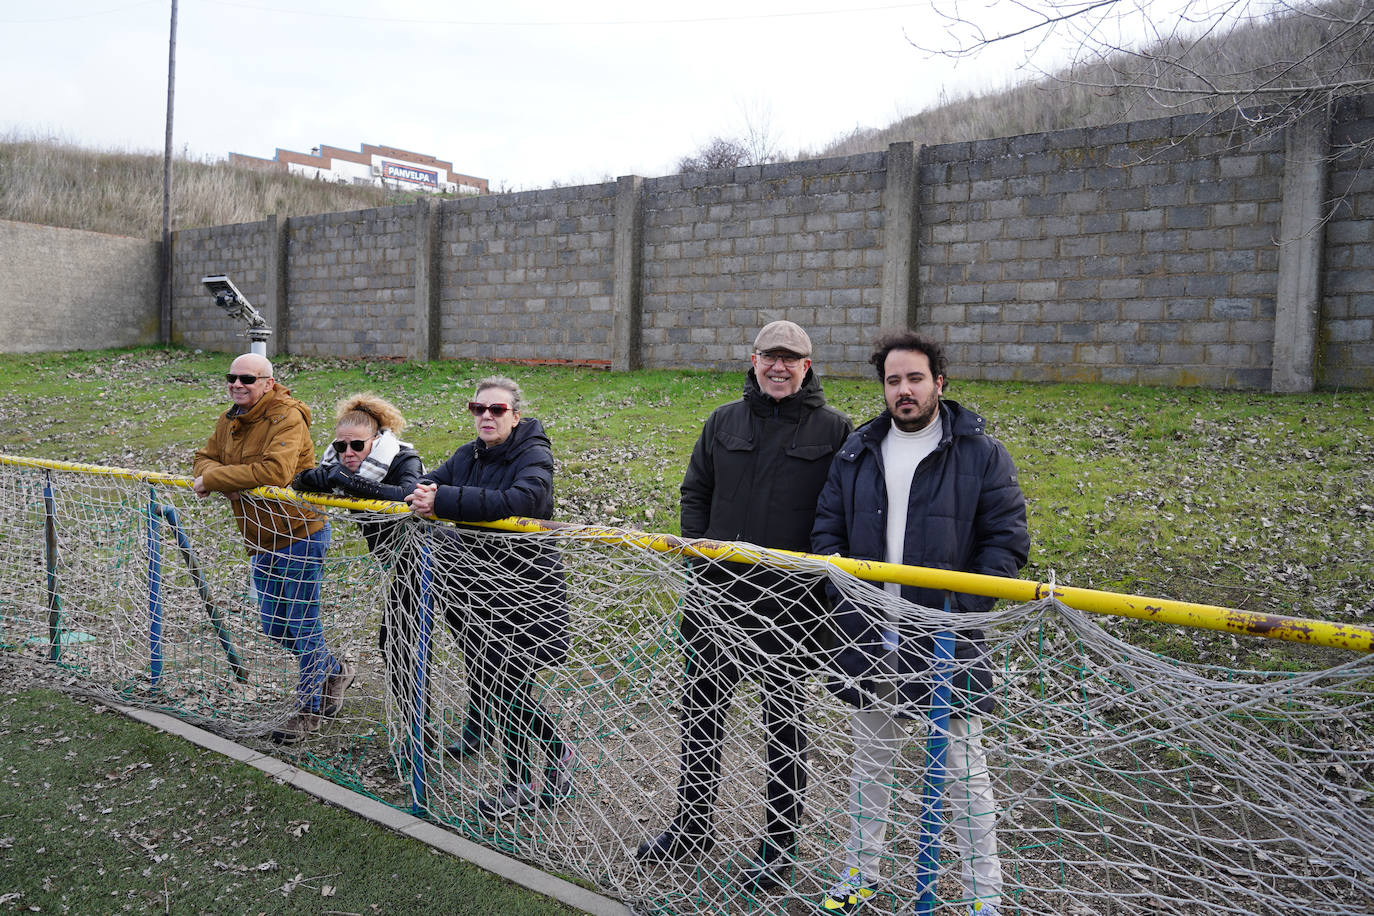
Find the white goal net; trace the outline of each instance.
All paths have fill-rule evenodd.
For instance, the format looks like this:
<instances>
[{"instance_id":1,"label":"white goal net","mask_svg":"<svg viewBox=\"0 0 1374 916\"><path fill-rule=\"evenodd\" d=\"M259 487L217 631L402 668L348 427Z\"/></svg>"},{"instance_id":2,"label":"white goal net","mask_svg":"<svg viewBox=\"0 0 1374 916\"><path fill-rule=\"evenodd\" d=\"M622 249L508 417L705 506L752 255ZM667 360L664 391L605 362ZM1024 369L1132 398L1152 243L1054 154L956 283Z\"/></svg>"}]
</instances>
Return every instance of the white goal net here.
<instances>
[{"instance_id":1,"label":"white goal net","mask_svg":"<svg viewBox=\"0 0 1374 916\"><path fill-rule=\"evenodd\" d=\"M0 464L0 652L21 665L60 666L80 691L169 713L262 749L558 874L570 874L645 913L813 913L855 860L861 863L863 911L966 913L983 892L989 848L998 862L997 912L1044 916L1155 914L1372 914L1374 897L1374 656L1308 646L1279 670L1245 670L1167 658L1117 637L1096 618L1050 599L959 617L956 640L980 629L983 662L939 658L951 615L912 605L819 559L744 547L750 563L698 556L672 540L610 529L569 526L530 532L465 528L325 501L295 503L328 518L331 542L320 569L319 643L358 672L337 712L312 721L298 743L275 745L270 735L300 711L306 675L301 646L264 634L262 593L224 499L195 500L180 477L107 473L8 458ZM863 679L846 679L833 662L847 637L817 595L829 588L903 640L931 646L932 662L919 672L878 665ZM977 663L990 671L992 710L980 716L989 802L981 810L956 781L979 774L960 764L963 683ZM796 862L774 890L747 881L758 841L793 834ZM642 860L636 850L675 824L713 839ZM762 616L745 596L762 591L775 611ZM510 781L529 783L529 794L498 801ZM382 526L372 549L359 532L363 523ZM269 515L278 500L246 496ZM856 695L870 719L855 723Z\"/></svg>"}]
</instances>

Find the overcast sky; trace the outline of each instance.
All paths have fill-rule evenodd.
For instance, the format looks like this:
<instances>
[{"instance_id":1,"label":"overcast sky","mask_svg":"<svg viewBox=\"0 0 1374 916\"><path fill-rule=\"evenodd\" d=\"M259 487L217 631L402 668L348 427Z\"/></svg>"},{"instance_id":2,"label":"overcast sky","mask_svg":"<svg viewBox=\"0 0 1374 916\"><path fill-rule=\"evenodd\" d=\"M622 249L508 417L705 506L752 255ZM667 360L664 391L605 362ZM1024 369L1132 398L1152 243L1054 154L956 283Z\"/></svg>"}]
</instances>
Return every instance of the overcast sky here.
<instances>
[{"instance_id":1,"label":"overcast sky","mask_svg":"<svg viewBox=\"0 0 1374 916\"><path fill-rule=\"evenodd\" d=\"M703 0L669 5L627 0L462 2L438 0L179 0L173 148L201 159L222 160L230 151L271 158L278 147L305 153L322 143L355 151L364 143L395 146L451 161L456 171L489 179L494 189L526 189L633 174L649 177L672 173L677 160L716 136L763 129L782 151L815 150L857 126L883 126L951 95L997 87L1017 78L1018 48L957 65L915 49L907 36L929 42L944 30L928 3L889 4L824 0ZM60 4L0 0L0 136L53 137L83 146L160 153L164 144L171 0L65 0Z\"/></svg>"}]
</instances>

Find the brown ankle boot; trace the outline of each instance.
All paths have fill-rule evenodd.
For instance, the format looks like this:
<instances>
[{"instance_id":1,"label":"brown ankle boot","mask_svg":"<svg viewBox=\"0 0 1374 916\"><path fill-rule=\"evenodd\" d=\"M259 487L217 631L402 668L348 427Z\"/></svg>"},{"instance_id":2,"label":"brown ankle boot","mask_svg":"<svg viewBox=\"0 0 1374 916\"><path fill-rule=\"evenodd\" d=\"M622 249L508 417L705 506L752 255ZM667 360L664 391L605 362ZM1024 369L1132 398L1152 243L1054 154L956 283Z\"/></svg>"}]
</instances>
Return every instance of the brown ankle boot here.
<instances>
[{"instance_id":1,"label":"brown ankle boot","mask_svg":"<svg viewBox=\"0 0 1374 916\"><path fill-rule=\"evenodd\" d=\"M308 735L320 729L321 719L320 714L300 710L272 731L271 737L274 742L285 745L290 745L298 743Z\"/></svg>"}]
</instances>

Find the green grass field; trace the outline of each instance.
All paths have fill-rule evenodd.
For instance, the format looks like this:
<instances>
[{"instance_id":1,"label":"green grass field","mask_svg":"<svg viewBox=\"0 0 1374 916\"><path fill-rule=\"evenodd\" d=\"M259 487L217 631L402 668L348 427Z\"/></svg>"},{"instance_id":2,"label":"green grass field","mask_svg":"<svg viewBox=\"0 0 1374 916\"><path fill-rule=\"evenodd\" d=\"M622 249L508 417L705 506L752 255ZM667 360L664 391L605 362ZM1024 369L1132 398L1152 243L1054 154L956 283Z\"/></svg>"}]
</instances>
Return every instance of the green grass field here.
<instances>
[{"instance_id":1,"label":"green grass field","mask_svg":"<svg viewBox=\"0 0 1374 916\"><path fill-rule=\"evenodd\" d=\"M946 394L979 411L1015 457L1028 502L1033 547L1025 577L1043 579L1052 571L1062 584L1343 621L1374 613L1368 557L1374 538L1374 391L1322 392L1306 395L1094 385L963 382L955 370ZM709 410L739 395L742 373L656 370L621 373L569 368L285 358L278 363L277 376L315 411L315 438L320 448L332 435L333 404L346 394L369 389L394 401L412 422L406 434L432 466L474 435L465 407L477 379L496 372L514 376L552 438L556 460L556 518L676 533L678 488L692 445ZM229 355L154 348L90 353L0 356L0 421L7 431L3 453L183 473L226 403L222 378ZM829 401L861 424L882 409L874 379L826 378Z\"/></svg>"},{"instance_id":2,"label":"green grass field","mask_svg":"<svg viewBox=\"0 0 1374 916\"><path fill-rule=\"evenodd\" d=\"M1374 621L1369 554L1374 541L1374 392L1322 392L1302 396L1115 386L961 382L955 372L947 394L981 412L1015 458L1028 499L1033 546L1025 576L1081 586L1355 623ZM218 758L88 704L20 680L20 668L0 667L0 911L91 912L556 912L555 906ZM474 435L465 404L477 378L498 372L517 378L549 431L557 460L556 518L676 533L678 486L700 424L713 407L738 396L743 373L647 371L629 373L452 362L427 364L286 358L278 362L277 376L314 410L317 446L331 438L334 401L352 392L370 389L399 405L413 424L406 434L432 466ZM95 353L0 356L0 418L6 454L184 473L224 405L223 377L230 355L153 348ZM1154 651L1236 667L1294 668L1308 661L1302 647L1134 621L1108 620L1109 629ZM825 379L829 400L860 424L882 407L875 379Z\"/></svg>"},{"instance_id":3,"label":"green grass field","mask_svg":"<svg viewBox=\"0 0 1374 916\"><path fill-rule=\"evenodd\" d=\"M0 912L96 914L118 913L477 914L551 914L576 912L340 809L319 802L253 769L124 717L98 703L20 684L15 668L0 664Z\"/></svg>"}]
</instances>

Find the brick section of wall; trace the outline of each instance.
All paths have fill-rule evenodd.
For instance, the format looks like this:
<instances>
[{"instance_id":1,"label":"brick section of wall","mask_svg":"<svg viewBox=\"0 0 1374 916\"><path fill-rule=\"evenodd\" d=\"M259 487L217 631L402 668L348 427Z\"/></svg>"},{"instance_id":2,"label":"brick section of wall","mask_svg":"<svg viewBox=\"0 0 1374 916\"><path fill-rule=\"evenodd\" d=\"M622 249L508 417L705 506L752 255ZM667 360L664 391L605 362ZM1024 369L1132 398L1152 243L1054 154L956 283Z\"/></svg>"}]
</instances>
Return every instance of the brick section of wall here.
<instances>
[{"instance_id":1,"label":"brick section of wall","mask_svg":"<svg viewBox=\"0 0 1374 916\"><path fill-rule=\"evenodd\" d=\"M921 152L919 326L947 344L953 374L986 379L1057 380L1268 388L1278 267L1276 247L1283 165L1281 136L1262 136L1231 116L1221 118L1183 117L927 148Z\"/></svg>"},{"instance_id":2,"label":"brick section of wall","mask_svg":"<svg viewBox=\"0 0 1374 916\"><path fill-rule=\"evenodd\" d=\"M1317 383L1325 387L1374 388L1374 172L1368 160L1368 150L1352 152L1349 145L1374 140L1374 95L1344 103L1336 113L1331 138L1333 158L1329 173L1328 192L1331 198L1331 215L1326 227L1324 294L1318 342Z\"/></svg>"},{"instance_id":3,"label":"brick section of wall","mask_svg":"<svg viewBox=\"0 0 1374 916\"><path fill-rule=\"evenodd\" d=\"M439 288L441 355L446 358L482 358L579 362L610 365L613 329L612 292L614 265L613 240L616 184L610 183L444 201L440 210L438 282Z\"/></svg>"},{"instance_id":4,"label":"brick section of wall","mask_svg":"<svg viewBox=\"0 0 1374 916\"><path fill-rule=\"evenodd\" d=\"M644 181L642 336L645 366L738 368L747 357L756 330L768 321L785 318L803 325L812 337L818 368L829 373L861 374L879 309L883 251L882 208L886 153L721 170Z\"/></svg>"},{"instance_id":5,"label":"brick section of wall","mask_svg":"<svg viewBox=\"0 0 1374 916\"><path fill-rule=\"evenodd\" d=\"M291 349L296 354L318 356L410 357L418 329L415 301L416 206L411 205L290 219L288 226L287 290L290 303Z\"/></svg>"},{"instance_id":6,"label":"brick section of wall","mask_svg":"<svg viewBox=\"0 0 1374 916\"><path fill-rule=\"evenodd\" d=\"M106 235L93 232L0 220L0 352L15 353L93 349L156 343L159 338L158 286L159 244L147 240Z\"/></svg>"},{"instance_id":7,"label":"brick section of wall","mask_svg":"<svg viewBox=\"0 0 1374 916\"><path fill-rule=\"evenodd\" d=\"M182 230L175 232L173 242L172 341L188 347L233 353L249 352L250 343L244 335L245 324L230 320L200 282L203 276L226 275L260 313L265 311L266 268L269 262L270 220L224 226ZM274 340L269 340L268 353L274 353Z\"/></svg>"}]
</instances>

